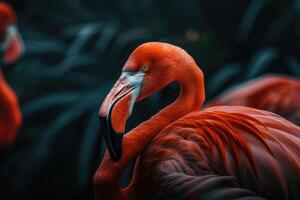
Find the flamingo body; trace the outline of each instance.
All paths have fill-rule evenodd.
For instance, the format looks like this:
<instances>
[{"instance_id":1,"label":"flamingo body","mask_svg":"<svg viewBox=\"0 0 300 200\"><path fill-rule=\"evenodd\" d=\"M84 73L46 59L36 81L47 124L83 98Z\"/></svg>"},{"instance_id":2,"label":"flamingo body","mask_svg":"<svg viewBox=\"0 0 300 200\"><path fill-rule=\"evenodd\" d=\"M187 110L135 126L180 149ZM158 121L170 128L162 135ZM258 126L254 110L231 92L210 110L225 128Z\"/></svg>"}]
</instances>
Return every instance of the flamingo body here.
<instances>
[{"instance_id":1,"label":"flamingo body","mask_svg":"<svg viewBox=\"0 0 300 200\"><path fill-rule=\"evenodd\" d=\"M122 74L104 101L100 109L99 114L103 129L104 136L108 149L94 177L96 199L107 200L184 199L210 200L225 199L297 199L299 195L300 177L300 127L273 113L244 106L217 106L199 110L203 104L205 98L203 73L191 56L178 47L164 43L153 42L140 45L130 56L123 68ZM149 119L143 122L124 135L126 122L131 113L134 103L156 92L173 81L179 82L180 92L178 98ZM133 159L137 159L132 180L127 187L121 188L119 183L122 175L128 165Z\"/></svg>"},{"instance_id":2,"label":"flamingo body","mask_svg":"<svg viewBox=\"0 0 300 200\"><path fill-rule=\"evenodd\" d=\"M278 114L298 125L300 125L300 80L292 77L279 75L269 75L251 81L233 89L221 95L221 96L210 103L209 106L218 105L235 105L248 106L264 110L267 110Z\"/></svg>"},{"instance_id":3,"label":"flamingo body","mask_svg":"<svg viewBox=\"0 0 300 200\"><path fill-rule=\"evenodd\" d=\"M19 102L17 97L15 93L12 89L7 83L4 78L2 72L0 72L0 148L5 147L13 143L13 142L16 137L18 131L21 124L22 119L21 112L19 106Z\"/></svg>"},{"instance_id":4,"label":"flamingo body","mask_svg":"<svg viewBox=\"0 0 300 200\"><path fill-rule=\"evenodd\" d=\"M258 199L297 199L300 194L299 188L300 184L300 151L299 147L300 137L300 129L295 125L270 112L243 107L233 106L216 106L202 111L194 112L178 120L165 128L155 137L141 157L139 166L136 170L136 187L133 191L144 191L145 194L138 195L152 199L203 199L207 200L214 199L237 199L241 198ZM142 184L143 190L138 186Z\"/></svg>"},{"instance_id":5,"label":"flamingo body","mask_svg":"<svg viewBox=\"0 0 300 200\"><path fill-rule=\"evenodd\" d=\"M21 112L19 106L18 98L12 88L8 85L0 68L0 148L6 147L11 144L14 140L21 124ZM12 8L6 3L0 1L0 53L2 53L1 62L7 65L17 61L23 52L24 51L23 44L21 37L17 30L16 25L16 17Z\"/></svg>"}]
</instances>

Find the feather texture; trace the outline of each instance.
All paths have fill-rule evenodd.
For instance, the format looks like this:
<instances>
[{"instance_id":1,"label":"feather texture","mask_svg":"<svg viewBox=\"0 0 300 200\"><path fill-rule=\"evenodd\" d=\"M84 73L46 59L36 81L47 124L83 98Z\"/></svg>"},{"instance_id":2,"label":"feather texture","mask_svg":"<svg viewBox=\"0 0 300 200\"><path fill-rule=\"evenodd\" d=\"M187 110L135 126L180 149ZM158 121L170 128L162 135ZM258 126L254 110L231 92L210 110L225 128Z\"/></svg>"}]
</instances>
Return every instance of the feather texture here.
<instances>
[{"instance_id":1,"label":"feather texture","mask_svg":"<svg viewBox=\"0 0 300 200\"><path fill-rule=\"evenodd\" d=\"M299 104L300 100L300 82L298 79L286 76L273 75L269 75L253 80L222 94L221 96L210 103L209 106L218 105L239 105L248 106L256 108L270 111L278 114L291 121L296 124L300 125L300 108Z\"/></svg>"},{"instance_id":2,"label":"feather texture","mask_svg":"<svg viewBox=\"0 0 300 200\"><path fill-rule=\"evenodd\" d=\"M300 139L300 128L293 124L270 112L243 107L236 107L219 106L192 113L166 127L160 134L155 137L141 158L140 169L148 169L139 171L139 176L152 186L154 193L161 195L157 199L247 199L261 199L265 198L272 199L296 199L300 194L297 188L288 186L296 185L300 186L300 151L299 147Z\"/></svg>"}]
</instances>

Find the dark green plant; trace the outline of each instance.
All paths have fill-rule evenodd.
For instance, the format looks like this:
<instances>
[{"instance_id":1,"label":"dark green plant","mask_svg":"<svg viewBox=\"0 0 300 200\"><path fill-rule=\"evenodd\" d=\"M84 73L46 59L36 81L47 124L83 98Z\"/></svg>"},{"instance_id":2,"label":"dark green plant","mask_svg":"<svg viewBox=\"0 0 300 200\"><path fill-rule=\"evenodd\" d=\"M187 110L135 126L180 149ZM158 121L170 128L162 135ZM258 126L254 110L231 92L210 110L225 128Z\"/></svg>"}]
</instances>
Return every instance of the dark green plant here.
<instances>
[{"instance_id":1,"label":"dark green plant","mask_svg":"<svg viewBox=\"0 0 300 200\"><path fill-rule=\"evenodd\" d=\"M266 73L284 73L300 77L299 46L299 15L300 5L299 1L237 0L201 0L177 1L133 0L129 1L113 0L64 0L60 1L42 0L29 0L24 3L18 0L12 2L17 9L20 29L26 44L26 54L13 69L5 69L7 77L19 95L25 120L16 144L1 155L2 162L0 171L1 179L7 189L4 193L13 199L39 199L43 198L80 199L88 198L91 194L92 188L91 184L92 176L100 161L105 149L102 139L97 113L102 100L119 75L122 66L131 51L139 44L149 41L165 41L181 46L189 52L202 67L206 75L206 86L209 99L227 88ZM172 86L143 103L149 109L136 109L129 128L167 103L167 97L176 95L177 89ZM124 178L125 183L130 175L126 174Z\"/></svg>"}]
</instances>

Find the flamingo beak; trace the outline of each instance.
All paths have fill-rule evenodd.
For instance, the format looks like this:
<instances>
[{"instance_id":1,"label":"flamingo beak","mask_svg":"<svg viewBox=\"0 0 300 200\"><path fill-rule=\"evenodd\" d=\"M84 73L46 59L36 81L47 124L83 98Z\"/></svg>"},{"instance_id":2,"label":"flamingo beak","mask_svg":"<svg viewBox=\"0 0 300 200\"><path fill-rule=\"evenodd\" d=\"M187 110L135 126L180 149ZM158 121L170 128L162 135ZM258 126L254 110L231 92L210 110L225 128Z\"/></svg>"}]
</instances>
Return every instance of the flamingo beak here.
<instances>
[{"instance_id":1,"label":"flamingo beak","mask_svg":"<svg viewBox=\"0 0 300 200\"><path fill-rule=\"evenodd\" d=\"M123 72L121 76L104 100L101 107L99 111L99 117L102 127L104 134L104 139L111 157L115 161L120 160L122 153L122 141L125 130L127 120L130 116L132 112L133 107L140 93L140 89L143 81L144 73L140 72L135 73L127 72Z\"/></svg>"},{"instance_id":2,"label":"flamingo beak","mask_svg":"<svg viewBox=\"0 0 300 200\"><path fill-rule=\"evenodd\" d=\"M1 51L3 52L3 62L6 64L10 64L16 62L23 53L24 52L24 48L23 41L15 25L11 25L7 28L6 35L4 41L0 47L1 47Z\"/></svg>"}]
</instances>

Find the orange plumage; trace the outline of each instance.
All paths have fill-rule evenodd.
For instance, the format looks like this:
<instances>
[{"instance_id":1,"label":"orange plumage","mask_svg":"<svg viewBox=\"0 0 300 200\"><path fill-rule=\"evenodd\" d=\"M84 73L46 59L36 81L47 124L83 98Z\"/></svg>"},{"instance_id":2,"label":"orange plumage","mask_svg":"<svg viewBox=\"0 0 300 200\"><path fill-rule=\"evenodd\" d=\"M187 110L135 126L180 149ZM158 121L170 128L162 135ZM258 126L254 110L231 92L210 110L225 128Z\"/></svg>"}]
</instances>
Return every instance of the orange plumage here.
<instances>
[{"instance_id":1,"label":"orange plumage","mask_svg":"<svg viewBox=\"0 0 300 200\"><path fill-rule=\"evenodd\" d=\"M269 199L297 199L299 192L297 188L300 184L299 147L300 131L297 126L271 113L244 107L222 107L218 106L188 115L172 124L159 133L150 144L141 158L139 167L136 171L139 182L133 190L138 192L140 187L145 189L141 190L148 195L148 188L154 190L149 194L157 194L151 199L166 199L178 195L179 199L237 199L243 197L257 199L261 197ZM141 179L145 185L140 186Z\"/></svg>"},{"instance_id":2,"label":"orange plumage","mask_svg":"<svg viewBox=\"0 0 300 200\"><path fill-rule=\"evenodd\" d=\"M300 194L298 189L300 185L300 128L294 124L273 113L248 107L238 106L217 106L200 110L205 98L203 73L192 58L183 50L173 45L162 43L147 43L138 47L130 56L123 69L122 75L104 101L100 109L99 116L104 130L104 134L108 149L94 177L96 199L108 200L171 199L265 199L297 199ZM120 115L122 119L129 117L134 103L156 92L173 81L179 82L180 88L180 93L176 101L163 109L152 117L124 135L126 120L118 121ZM120 187L119 182L122 174L129 163L137 158L133 177L129 185L124 188ZM146 66L147 70L140 66Z\"/></svg>"},{"instance_id":3,"label":"orange plumage","mask_svg":"<svg viewBox=\"0 0 300 200\"><path fill-rule=\"evenodd\" d=\"M11 144L14 140L16 136L20 126L21 122L21 112L19 106L18 99L12 88L8 85L0 68L0 148L5 147ZM10 64L18 60L24 49L22 40L16 28L16 17L12 8L8 4L1 2L0 5L0 47L3 54L1 59L2 63L6 64Z\"/></svg>"},{"instance_id":4,"label":"orange plumage","mask_svg":"<svg viewBox=\"0 0 300 200\"><path fill-rule=\"evenodd\" d=\"M298 125L300 125L300 80L288 76L276 75L269 75L251 81L244 84L228 91L221 95L210 103L208 104L209 106L222 105L237 105L248 106L264 110L267 110L278 114Z\"/></svg>"},{"instance_id":5,"label":"orange plumage","mask_svg":"<svg viewBox=\"0 0 300 200\"><path fill-rule=\"evenodd\" d=\"M0 72L0 148L12 144L16 136L18 131L21 124L21 112L19 107L19 103L18 99L16 95L12 89L7 83L5 80L2 72Z\"/></svg>"}]
</instances>

